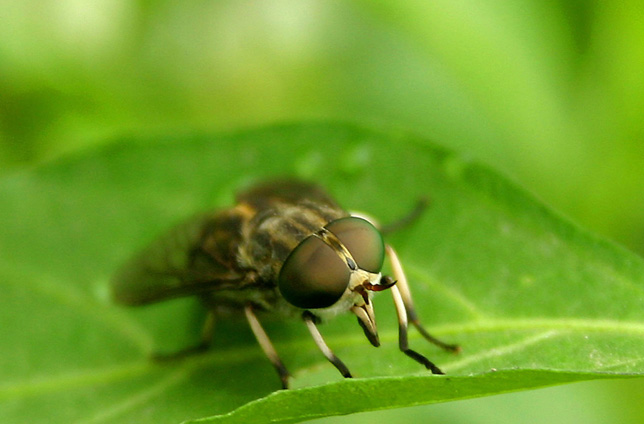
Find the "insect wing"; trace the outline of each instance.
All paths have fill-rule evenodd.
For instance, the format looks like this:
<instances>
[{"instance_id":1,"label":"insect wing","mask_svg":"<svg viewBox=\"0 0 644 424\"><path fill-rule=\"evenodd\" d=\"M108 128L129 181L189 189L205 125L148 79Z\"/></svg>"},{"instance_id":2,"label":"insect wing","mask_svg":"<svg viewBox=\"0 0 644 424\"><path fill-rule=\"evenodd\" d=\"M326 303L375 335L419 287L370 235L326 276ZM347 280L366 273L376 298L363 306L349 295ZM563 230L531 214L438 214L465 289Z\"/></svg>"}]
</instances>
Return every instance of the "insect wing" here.
<instances>
[{"instance_id":1,"label":"insect wing","mask_svg":"<svg viewBox=\"0 0 644 424\"><path fill-rule=\"evenodd\" d=\"M237 203L245 203L252 206L256 210L266 210L273 206L276 202L280 202L288 204L297 204L304 201L324 205L337 210L343 210L330 195L329 196L320 186L310 183L285 179L287 180L277 180L255 186L238 194L237 199Z\"/></svg>"},{"instance_id":2,"label":"insect wing","mask_svg":"<svg viewBox=\"0 0 644 424\"><path fill-rule=\"evenodd\" d=\"M131 259L115 274L111 282L112 295L117 302L128 305L138 305L156 302L171 298L187 296L214 290L229 288L240 282L244 277L204 252L203 246L206 233L222 214L211 213L206 215L195 217L181 224L162 236ZM230 247L223 243L225 249Z\"/></svg>"}]
</instances>

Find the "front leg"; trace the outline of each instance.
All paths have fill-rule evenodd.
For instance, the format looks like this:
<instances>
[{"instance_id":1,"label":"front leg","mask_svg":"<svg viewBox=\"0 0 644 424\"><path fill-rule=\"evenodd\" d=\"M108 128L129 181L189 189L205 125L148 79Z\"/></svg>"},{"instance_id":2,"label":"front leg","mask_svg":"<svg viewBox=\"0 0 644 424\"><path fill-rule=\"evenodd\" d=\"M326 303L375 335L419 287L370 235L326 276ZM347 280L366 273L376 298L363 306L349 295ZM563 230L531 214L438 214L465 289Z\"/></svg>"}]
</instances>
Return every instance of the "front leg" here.
<instances>
[{"instance_id":1,"label":"front leg","mask_svg":"<svg viewBox=\"0 0 644 424\"><path fill-rule=\"evenodd\" d=\"M444 374L439 368L424 356L409 348L408 343L407 311L406 311L405 306L398 287L392 286L391 290L399 322L399 347L401 351L427 368L434 374Z\"/></svg>"},{"instance_id":2,"label":"front leg","mask_svg":"<svg viewBox=\"0 0 644 424\"><path fill-rule=\"evenodd\" d=\"M352 375L346 366L333 352L327 345L317 327L316 322L317 318L313 314L308 311L305 311L302 316L316 344L324 355L340 372L345 378L352 378Z\"/></svg>"},{"instance_id":3,"label":"front leg","mask_svg":"<svg viewBox=\"0 0 644 424\"><path fill-rule=\"evenodd\" d=\"M391 246L386 245L386 252L393 271L394 277L397 282L395 287L397 287L401 298L402 306L406 313L405 321L409 320L417 329L425 339L447 351L456 352L461 352L460 346L453 344L449 344L442 341L431 335L421 324L414 307L412 298L408 283L401 264L395 251Z\"/></svg>"}]
</instances>

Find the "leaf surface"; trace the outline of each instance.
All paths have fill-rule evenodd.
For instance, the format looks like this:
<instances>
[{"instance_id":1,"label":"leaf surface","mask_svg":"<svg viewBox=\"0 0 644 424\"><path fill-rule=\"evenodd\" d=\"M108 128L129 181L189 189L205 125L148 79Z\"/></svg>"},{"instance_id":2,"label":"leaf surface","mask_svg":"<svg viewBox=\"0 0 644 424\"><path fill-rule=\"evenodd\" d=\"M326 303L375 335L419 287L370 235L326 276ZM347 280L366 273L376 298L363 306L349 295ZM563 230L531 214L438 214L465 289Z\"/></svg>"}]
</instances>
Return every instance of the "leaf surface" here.
<instances>
[{"instance_id":1,"label":"leaf surface","mask_svg":"<svg viewBox=\"0 0 644 424\"><path fill-rule=\"evenodd\" d=\"M587 379L631 376L644 374L642 343L644 339L644 264L638 256L577 228L486 167L468 161L421 138L399 133L383 133L346 125L326 123L276 126L229 135L178 136L157 140L126 140L0 179L0 272L2 291L0 298L0 422L96 423L101 422L174 423L207 416L206 422L290 422L314 417L461 399ZM195 299L181 299L140 308L122 308L109 301L108 278L126 259L173 225L203 210L231 206L236 190L253 182L286 175L312 180L324 185L347 209L363 211L387 224L406 214L422 196L430 199L430 206L414 224L388 236L404 264L420 317L433 334L464 349L459 355L441 351L410 330L410 345L440 366L448 376L434 376L397 350L397 321L389 293L380 293L374 301L382 345L373 349L351 315L341 316L320 328L328 344L358 378L346 382L321 355L301 322L284 322L262 316L262 322L293 377L293 390L273 393L279 386L278 379L242 319L219 320L212 352L160 365L146 359L151 352L176 350L198 340L203 311Z\"/></svg>"}]
</instances>

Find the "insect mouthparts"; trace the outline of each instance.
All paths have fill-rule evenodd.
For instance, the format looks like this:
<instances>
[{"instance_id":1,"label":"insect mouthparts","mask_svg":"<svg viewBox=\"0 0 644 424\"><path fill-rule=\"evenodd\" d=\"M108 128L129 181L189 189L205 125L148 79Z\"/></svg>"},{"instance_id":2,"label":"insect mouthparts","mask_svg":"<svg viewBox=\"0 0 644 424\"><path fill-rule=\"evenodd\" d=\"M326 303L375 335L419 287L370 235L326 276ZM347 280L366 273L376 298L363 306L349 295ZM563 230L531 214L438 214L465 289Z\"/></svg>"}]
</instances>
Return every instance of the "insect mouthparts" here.
<instances>
[{"instance_id":1,"label":"insect mouthparts","mask_svg":"<svg viewBox=\"0 0 644 424\"><path fill-rule=\"evenodd\" d=\"M374 284L369 281L364 281L363 285L366 290L377 292L386 290L394 286L398 281L385 276L381 280L379 284Z\"/></svg>"}]
</instances>

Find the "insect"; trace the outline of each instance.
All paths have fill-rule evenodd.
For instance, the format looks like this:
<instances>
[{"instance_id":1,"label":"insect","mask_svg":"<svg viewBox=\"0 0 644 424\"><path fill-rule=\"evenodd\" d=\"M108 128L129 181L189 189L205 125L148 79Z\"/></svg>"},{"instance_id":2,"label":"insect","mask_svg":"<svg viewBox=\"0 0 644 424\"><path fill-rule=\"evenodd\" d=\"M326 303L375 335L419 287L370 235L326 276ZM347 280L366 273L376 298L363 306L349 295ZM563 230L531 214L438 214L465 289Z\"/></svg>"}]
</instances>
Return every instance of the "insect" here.
<instances>
[{"instance_id":1,"label":"insect","mask_svg":"<svg viewBox=\"0 0 644 424\"><path fill-rule=\"evenodd\" d=\"M408 323L413 324L427 340L448 351L459 351L458 346L447 344L431 336L421 324L416 314L408 284L394 249L384 243L381 233L370 221L344 211L322 188L310 183L288 180L257 185L237 195L237 206L204 214L175 228L129 261L113 278L111 286L114 300L125 305L142 305L182 296L199 296L208 310L200 344L185 351L197 351L209 348L216 317L231 313L243 313L260 346L278 373L283 388L288 388L289 374L258 319L258 313L268 313L286 317L296 317L304 321L315 343L327 359L347 378L353 377L348 368L330 349L318 329L318 324L350 310L355 315L369 342L376 347L380 345L372 300L372 293L387 290L391 291L398 319L400 350L435 374L442 374L441 370L424 356L408 347ZM390 262L394 278L382 275L381 270L386 257Z\"/></svg>"}]
</instances>

